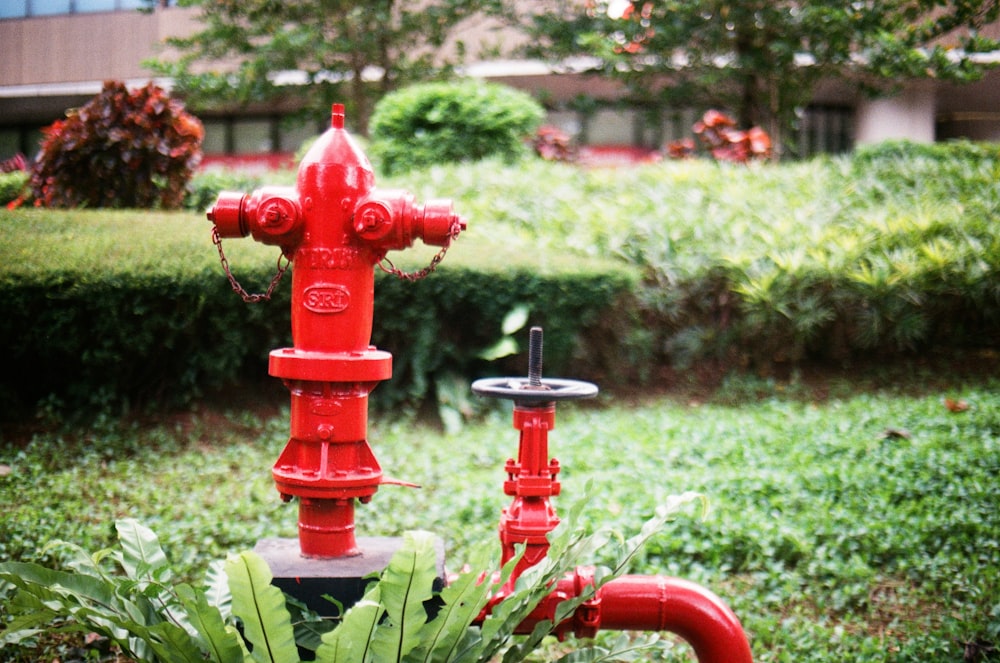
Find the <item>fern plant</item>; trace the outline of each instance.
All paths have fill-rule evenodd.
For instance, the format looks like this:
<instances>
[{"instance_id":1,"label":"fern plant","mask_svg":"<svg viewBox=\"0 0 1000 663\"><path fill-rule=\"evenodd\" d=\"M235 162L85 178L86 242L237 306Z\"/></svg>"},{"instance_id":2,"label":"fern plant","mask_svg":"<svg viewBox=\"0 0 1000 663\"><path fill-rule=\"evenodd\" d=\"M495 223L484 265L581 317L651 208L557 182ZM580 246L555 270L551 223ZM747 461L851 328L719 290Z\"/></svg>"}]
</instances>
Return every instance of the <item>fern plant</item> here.
<instances>
[{"instance_id":1,"label":"fern plant","mask_svg":"<svg viewBox=\"0 0 1000 663\"><path fill-rule=\"evenodd\" d=\"M12 562L0 564L0 646L23 643L47 632L97 633L108 638L135 661L188 662L196 661L282 663L299 660L301 651L315 648L315 660L324 663L361 663L381 661L485 663L501 656L504 663L524 660L567 617L600 586L624 573L637 551L688 503L700 496L690 493L674 498L633 537L627 540L606 530L589 535L566 524L578 520L583 500L552 536L550 553L544 560L521 575L513 591L493 606L480 624L479 619L497 589L508 581L517 557L495 573L483 571L496 565L484 550L477 554L470 569L457 576L439 593L435 593L436 564L433 537L425 532L407 532L402 546L360 602L349 609L337 623L324 623L317 641L316 620L293 622L291 606L296 613L301 609L271 584L272 577L266 562L250 550L211 565L202 588L175 582L167 559L154 532L132 519L116 523L120 547L89 554L75 545L59 544L69 551L66 570L55 570L31 563ZM549 593L554 582L604 547L612 547L613 566L597 571L592 591L558 605L554 621L541 621L530 635L514 643L515 630ZM618 639L610 647L590 646L566 656L566 660L630 660L636 652L660 647L657 636ZM432 600L440 607L431 618L424 606ZM121 573L111 571L108 562L113 561Z\"/></svg>"},{"instance_id":2,"label":"fern plant","mask_svg":"<svg viewBox=\"0 0 1000 663\"><path fill-rule=\"evenodd\" d=\"M5 630L0 633L0 645L17 644L46 632L73 633L97 633L117 644L126 655L138 661L244 661L250 656L230 616L231 597L225 572L218 563L209 568L205 587L198 589L184 583L174 583L167 559L152 531L132 519L116 522L120 550L106 549L91 555L71 544L59 543L71 553L66 562L67 570L53 570L33 563L11 562L0 565L0 593ZM112 574L104 562L110 558L124 574Z\"/></svg>"}]
</instances>

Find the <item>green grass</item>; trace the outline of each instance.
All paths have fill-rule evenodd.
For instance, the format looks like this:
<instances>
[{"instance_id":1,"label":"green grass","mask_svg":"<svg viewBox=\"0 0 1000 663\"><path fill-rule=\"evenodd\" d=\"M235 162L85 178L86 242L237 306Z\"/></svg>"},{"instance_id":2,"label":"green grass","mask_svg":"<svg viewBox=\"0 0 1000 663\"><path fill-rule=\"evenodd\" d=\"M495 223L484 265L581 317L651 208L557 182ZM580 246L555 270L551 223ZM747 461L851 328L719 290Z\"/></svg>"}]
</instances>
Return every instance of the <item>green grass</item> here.
<instances>
[{"instance_id":1,"label":"green grass","mask_svg":"<svg viewBox=\"0 0 1000 663\"><path fill-rule=\"evenodd\" d=\"M709 586L731 604L748 630L756 661L961 661L965 647L983 652L1000 644L1000 399L996 383L969 383L915 395L898 390L876 391L813 402L794 386L771 382L772 395L757 402L744 397L761 391L761 383L730 381L714 400L703 403L656 397L639 405L618 405L605 396L597 407L562 406L549 448L562 464L563 510L590 490L584 521L632 534L667 496L692 489L706 494L712 506L708 517L681 517L647 548L634 572L683 576ZM280 504L268 471L285 442L287 413L265 416L205 411L143 428L106 422L89 431L39 433L29 444L0 446L0 462L11 469L0 481L0 499L6 507L0 526L0 559L39 559L44 545L58 537L94 549L112 543L116 517L134 516L157 531L170 558L187 574L198 576L208 561L251 546L259 537L295 535L295 506ZM500 509L508 502L501 490L503 460L516 453L517 440L506 410L497 410L453 436L410 421L373 421L370 439L386 474L423 485L419 490L384 486L371 504L357 509L360 534L395 535L420 527L445 538L451 567L458 567L476 544L494 539ZM968 404L968 410L953 413L942 402L945 397Z\"/></svg>"},{"instance_id":2,"label":"green grass","mask_svg":"<svg viewBox=\"0 0 1000 663\"><path fill-rule=\"evenodd\" d=\"M683 517L647 547L634 572L684 576L710 587L734 607L750 635L756 661L998 661L1000 652L1000 381L962 380L954 373L896 372L894 389L860 379L828 385L821 400L800 382L730 376L710 398L651 398L625 405L604 396L598 406L563 406L550 448L563 465L561 509L587 494L586 522L633 533L670 494L701 490L713 505L707 518ZM809 350L826 331L831 308L844 318L841 341L862 348L905 346L922 335L935 342L936 364L965 324L981 332L996 315L1000 161L895 160L890 154L871 161L822 160L765 169L671 163L612 173L530 161L513 168L491 163L435 168L380 182L380 186L408 188L420 198L451 197L471 225L446 258L449 265L526 264L543 271L591 258L620 260L645 270L644 304L663 328L642 328L677 357L712 344L702 321L740 314L753 347ZM250 414L234 406L228 413L205 408L140 426L103 418L87 427L0 440L0 558L58 562L48 542L59 537L92 549L112 544L114 519L132 515L153 528L184 575L199 577L207 562L271 536L295 536L295 508L279 501L268 471L286 441L287 414ZM494 540L503 497L503 461L517 451L508 412L499 410L453 435L408 420L373 419L370 441L387 475L423 485L420 490L387 486L357 513L360 534L395 535L418 527L444 537L451 566L459 566L477 543ZM39 211L0 212L6 233L0 255L9 270L41 270L63 260L82 272L133 263L152 273L173 273L182 265L221 278L205 220L192 214ZM251 262L273 266L276 249L236 240L225 243L235 270ZM406 253L399 263L411 269L426 263L429 254ZM60 251L38 251L38 238L49 235ZM955 413L942 404L946 397L970 406ZM935 337L926 330L936 314L944 324ZM720 322L719 348L733 345ZM100 216L100 232L89 231L85 220ZM961 294L969 303L947 308Z\"/></svg>"}]
</instances>

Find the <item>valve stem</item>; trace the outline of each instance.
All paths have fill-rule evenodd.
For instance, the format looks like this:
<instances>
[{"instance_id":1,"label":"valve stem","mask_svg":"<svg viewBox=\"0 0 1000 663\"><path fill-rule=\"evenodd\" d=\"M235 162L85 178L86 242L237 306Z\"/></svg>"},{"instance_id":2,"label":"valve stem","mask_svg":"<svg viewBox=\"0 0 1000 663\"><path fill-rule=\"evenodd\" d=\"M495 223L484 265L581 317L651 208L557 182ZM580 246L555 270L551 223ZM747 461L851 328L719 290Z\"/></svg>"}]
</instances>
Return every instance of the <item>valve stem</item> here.
<instances>
[{"instance_id":1,"label":"valve stem","mask_svg":"<svg viewBox=\"0 0 1000 663\"><path fill-rule=\"evenodd\" d=\"M542 385L541 379L542 375L543 355L543 331L541 327L535 326L530 328L529 342L528 369L529 386L533 388L540 388Z\"/></svg>"}]
</instances>

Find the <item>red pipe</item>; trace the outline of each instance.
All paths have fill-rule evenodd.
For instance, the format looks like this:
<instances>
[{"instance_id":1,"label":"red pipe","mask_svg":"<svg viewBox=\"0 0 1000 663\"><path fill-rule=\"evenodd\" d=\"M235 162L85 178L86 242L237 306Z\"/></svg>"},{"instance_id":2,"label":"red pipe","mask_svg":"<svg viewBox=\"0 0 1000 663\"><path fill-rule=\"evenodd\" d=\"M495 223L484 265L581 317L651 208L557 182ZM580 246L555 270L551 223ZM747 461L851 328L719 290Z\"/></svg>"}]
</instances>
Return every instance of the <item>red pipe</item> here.
<instances>
[{"instance_id":1,"label":"red pipe","mask_svg":"<svg viewBox=\"0 0 1000 663\"><path fill-rule=\"evenodd\" d=\"M621 577L609 582L598 591L600 610L600 628L614 630L668 631L680 636L691 645L700 663L752 663L752 656L748 641L738 618L720 598L702 586L686 580L671 577L630 575Z\"/></svg>"},{"instance_id":2,"label":"red pipe","mask_svg":"<svg viewBox=\"0 0 1000 663\"><path fill-rule=\"evenodd\" d=\"M298 526L300 549L303 556L309 558L347 557L361 554L356 542L354 519L354 499L316 499L308 497L300 498Z\"/></svg>"},{"instance_id":3,"label":"red pipe","mask_svg":"<svg viewBox=\"0 0 1000 663\"><path fill-rule=\"evenodd\" d=\"M714 593L693 582L672 577L627 575L615 579L602 586L594 597L582 603L573 614L553 628L553 633L561 639L571 632L579 638L593 638L599 630L644 631L668 631L681 637L692 647L699 663L753 663L749 642L735 613ZM593 582L593 567L579 567L559 580L555 588L514 631L519 634L529 634L541 620L553 620L558 603L580 596ZM497 594L484 612L488 612L509 593L509 588Z\"/></svg>"}]
</instances>

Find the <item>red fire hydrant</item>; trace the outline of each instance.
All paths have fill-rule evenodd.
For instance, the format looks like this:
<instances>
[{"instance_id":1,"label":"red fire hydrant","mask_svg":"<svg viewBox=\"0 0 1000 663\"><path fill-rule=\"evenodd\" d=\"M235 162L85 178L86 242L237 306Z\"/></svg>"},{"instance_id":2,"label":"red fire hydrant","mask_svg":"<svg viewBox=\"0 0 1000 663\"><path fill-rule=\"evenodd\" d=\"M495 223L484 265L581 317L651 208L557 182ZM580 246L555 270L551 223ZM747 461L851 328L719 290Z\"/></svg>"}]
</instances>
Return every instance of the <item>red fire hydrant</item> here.
<instances>
[{"instance_id":1,"label":"red fire hydrant","mask_svg":"<svg viewBox=\"0 0 1000 663\"><path fill-rule=\"evenodd\" d=\"M450 201L438 200L417 206L412 195L403 191L374 189L374 173L368 160L345 129L343 105L333 105L331 126L315 143L300 164L295 187L264 187L250 194L222 192L207 217L215 224L216 239L252 236L256 241L281 247L283 257L292 264L292 347L271 352L268 372L284 381L291 394L291 439L273 467L273 476L283 500L299 499L299 542L302 555L314 558L348 557L359 553L354 530L354 501L368 502L382 483L394 483L384 476L367 440L368 396L378 383L391 377L392 355L371 345L374 302L374 266L402 274L385 264L386 252L410 247L416 238L443 249L467 226L453 211Z\"/></svg>"}]
</instances>

